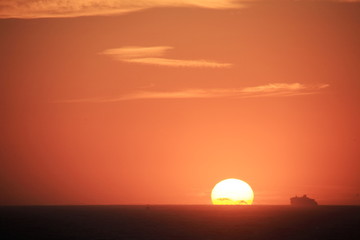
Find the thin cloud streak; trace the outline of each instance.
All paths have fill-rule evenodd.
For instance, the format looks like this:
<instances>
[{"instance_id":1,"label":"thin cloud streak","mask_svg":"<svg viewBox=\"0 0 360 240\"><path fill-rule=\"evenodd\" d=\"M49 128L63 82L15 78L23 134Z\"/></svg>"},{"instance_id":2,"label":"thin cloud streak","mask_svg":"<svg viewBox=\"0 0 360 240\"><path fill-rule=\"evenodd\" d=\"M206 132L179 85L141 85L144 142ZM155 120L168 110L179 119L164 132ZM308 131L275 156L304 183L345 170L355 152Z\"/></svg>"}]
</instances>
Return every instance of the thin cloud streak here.
<instances>
[{"instance_id":1,"label":"thin cloud streak","mask_svg":"<svg viewBox=\"0 0 360 240\"><path fill-rule=\"evenodd\" d=\"M243 88L221 89L191 89L175 91L165 91L161 92L153 91L141 91L123 95L116 98L98 98L78 99L59 101L57 102L66 103L97 103L116 102L132 100L161 99L199 99L222 98L248 98L271 97L286 97L317 94L321 90L330 86L328 84L306 85L298 83L274 83L260 86Z\"/></svg>"},{"instance_id":2,"label":"thin cloud streak","mask_svg":"<svg viewBox=\"0 0 360 240\"><path fill-rule=\"evenodd\" d=\"M232 64L226 63L221 63L204 60L179 60L175 59L157 58L140 58L136 59L131 59L123 60L123 61L132 63L136 63L147 64L163 66L176 67L201 67L220 68L227 68L232 66Z\"/></svg>"},{"instance_id":3,"label":"thin cloud streak","mask_svg":"<svg viewBox=\"0 0 360 240\"><path fill-rule=\"evenodd\" d=\"M144 47L130 46L132 47L127 47L111 49L104 50L104 51L99 54L108 55L120 60L122 59L141 58L150 56L155 57L162 56L164 55L166 51L173 49L173 47L167 46L162 46Z\"/></svg>"},{"instance_id":4,"label":"thin cloud streak","mask_svg":"<svg viewBox=\"0 0 360 240\"><path fill-rule=\"evenodd\" d=\"M86 16L123 14L158 7L193 7L217 9L223 9L238 8L243 7L235 0L132 0L54 0L2 0L0 3L0 18L60 18Z\"/></svg>"},{"instance_id":5,"label":"thin cloud streak","mask_svg":"<svg viewBox=\"0 0 360 240\"><path fill-rule=\"evenodd\" d=\"M5 18L18 18L22 19L45 18L66 18L86 16L105 16L126 14L153 8L162 7L192 7L213 9L217 9L221 10L226 9L236 9L248 7L248 2L262 2L255 0L246 1L240 0L0 0L0 19ZM328 0L328 2L353 3L359 3L360 0Z\"/></svg>"},{"instance_id":6,"label":"thin cloud streak","mask_svg":"<svg viewBox=\"0 0 360 240\"><path fill-rule=\"evenodd\" d=\"M272 84L262 85L263 86L250 87L244 88L242 91L245 93L267 93L283 91L296 91L310 89L320 89L325 88L329 86L328 84L323 84L311 86L298 83L290 83L292 84L286 83L270 83Z\"/></svg>"},{"instance_id":7,"label":"thin cloud streak","mask_svg":"<svg viewBox=\"0 0 360 240\"><path fill-rule=\"evenodd\" d=\"M173 49L173 47L165 46L139 47L131 46L133 47L127 47L112 49L108 49L98 54L109 56L115 60L131 63L154 65L172 67L190 67L199 68L203 67L214 68L228 68L233 65L229 63L221 63L213 61L205 60L186 60L163 58L159 58L162 56L169 50Z\"/></svg>"}]
</instances>

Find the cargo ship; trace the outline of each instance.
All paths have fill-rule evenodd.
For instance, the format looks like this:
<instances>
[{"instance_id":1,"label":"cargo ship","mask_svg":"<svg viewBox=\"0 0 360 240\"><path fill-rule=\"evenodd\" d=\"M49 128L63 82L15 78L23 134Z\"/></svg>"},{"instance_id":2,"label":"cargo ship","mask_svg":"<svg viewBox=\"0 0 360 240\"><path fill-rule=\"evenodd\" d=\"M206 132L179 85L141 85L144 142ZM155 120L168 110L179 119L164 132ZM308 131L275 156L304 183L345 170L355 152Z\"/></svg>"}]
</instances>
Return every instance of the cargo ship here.
<instances>
[{"instance_id":1,"label":"cargo ship","mask_svg":"<svg viewBox=\"0 0 360 240\"><path fill-rule=\"evenodd\" d=\"M313 199L307 197L307 195L303 195L302 197L297 197L297 196L290 198L290 201L291 205L296 206L315 206L319 204Z\"/></svg>"}]
</instances>

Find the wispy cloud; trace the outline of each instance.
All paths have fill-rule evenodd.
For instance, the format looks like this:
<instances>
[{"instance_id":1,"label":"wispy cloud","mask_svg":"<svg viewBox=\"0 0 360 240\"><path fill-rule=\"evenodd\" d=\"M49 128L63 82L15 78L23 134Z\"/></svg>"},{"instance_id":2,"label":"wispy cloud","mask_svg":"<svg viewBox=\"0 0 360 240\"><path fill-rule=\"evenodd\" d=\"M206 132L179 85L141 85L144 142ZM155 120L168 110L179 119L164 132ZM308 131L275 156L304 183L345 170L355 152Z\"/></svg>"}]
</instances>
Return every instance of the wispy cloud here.
<instances>
[{"instance_id":1,"label":"wispy cloud","mask_svg":"<svg viewBox=\"0 0 360 240\"><path fill-rule=\"evenodd\" d=\"M113 49L109 49L105 50L99 54L101 54L108 55L120 60L124 59L139 58L151 56L155 57L159 56L163 56L167 50L173 49L173 47L167 46L154 46L152 47L126 47Z\"/></svg>"},{"instance_id":2,"label":"wispy cloud","mask_svg":"<svg viewBox=\"0 0 360 240\"><path fill-rule=\"evenodd\" d=\"M122 61L124 61L134 63L150 64L155 65L174 67L200 67L221 68L225 68L233 66L231 65L233 64L225 63L220 63L212 61L202 60L180 60L176 59L156 58L138 58L136 59L127 59Z\"/></svg>"},{"instance_id":3,"label":"wispy cloud","mask_svg":"<svg viewBox=\"0 0 360 240\"><path fill-rule=\"evenodd\" d=\"M161 66L176 67L194 67L227 68L233 65L229 63L221 63L213 61L205 60L183 60L177 59L161 58L167 51L174 48L167 46L154 46L152 47L126 47L106 50L100 53L111 57L116 60L125 62L155 65Z\"/></svg>"},{"instance_id":4,"label":"wispy cloud","mask_svg":"<svg viewBox=\"0 0 360 240\"><path fill-rule=\"evenodd\" d=\"M218 9L238 8L242 6L235 0L0 0L0 18L43 18L66 17L91 16L94 15L107 15L122 14L157 7L194 7Z\"/></svg>"},{"instance_id":5,"label":"wispy cloud","mask_svg":"<svg viewBox=\"0 0 360 240\"><path fill-rule=\"evenodd\" d=\"M219 98L245 98L268 97L288 97L293 96L317 94L323 89L330 86L326 84L306 85L298 83L273 83L270 84L252 87L240 88L210 89L190 89L175 91L141 91L123 95L113 98L99 98L77 99L58 101L66 103L87 102L116 102L129 100L152 99L196 99Z\"/></svg>"},{"instance_id":6,"label":"wispy cloud","mask_svg":"<svg viewBox=\"0 0 360 240\"><path fill-rule=\"evenodd\" d=\"M193 7L215 9L229 9L246 7L248 2L254 1L257 2L257 0L184 0L0 0L0 18L61 18L87 16L108 15L113 15L124 14L147 9L159 7ZM327 0L330 2L336 2L353 3L360 2L360 0Z\"/></svg>"},{"instance_id":7,"label":"wispy cloud","mask_svg":"<svg viewBox=\"0 0 360 240\"><path fill-rule=\"evenodd\" d=\"M299 92L304 90L305 91L310 91L325 88L329 86L328 84L305 85L304 84L296 83L295 83L270 83L270 84L252 87L249 87L242 89L243 94L244 93L267 93L288 92Z\"/></svg>"}]
</instances>

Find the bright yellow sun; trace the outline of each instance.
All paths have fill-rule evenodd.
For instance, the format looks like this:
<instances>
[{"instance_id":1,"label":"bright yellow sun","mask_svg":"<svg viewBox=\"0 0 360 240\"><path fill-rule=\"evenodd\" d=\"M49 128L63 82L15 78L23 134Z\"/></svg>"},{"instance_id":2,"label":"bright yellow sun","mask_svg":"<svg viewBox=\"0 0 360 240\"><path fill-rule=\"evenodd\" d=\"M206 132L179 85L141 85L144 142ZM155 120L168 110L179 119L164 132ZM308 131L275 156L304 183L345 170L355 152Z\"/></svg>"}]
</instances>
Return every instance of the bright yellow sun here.
<instances>
[{"instance_id":1,"label":"bright yellow sun","mask_svg":"<svg viewBox=\"0 0 360 240\"><path fill-rule=\"evenodd\" d=\"M253 203L254 195L253 191L249 184L241 180L232 178L223 180L216 184L212 191L211 195L212 203L216 205L250 205Z\"/></svg>"}]
</instances>

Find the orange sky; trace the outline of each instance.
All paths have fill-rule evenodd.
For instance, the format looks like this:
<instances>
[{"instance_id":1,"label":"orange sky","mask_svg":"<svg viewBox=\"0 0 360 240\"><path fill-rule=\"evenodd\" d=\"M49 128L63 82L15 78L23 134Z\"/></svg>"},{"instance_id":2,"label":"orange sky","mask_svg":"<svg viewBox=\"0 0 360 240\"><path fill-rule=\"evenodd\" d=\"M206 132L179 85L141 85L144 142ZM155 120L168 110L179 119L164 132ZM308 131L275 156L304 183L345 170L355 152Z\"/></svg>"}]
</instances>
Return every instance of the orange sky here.
<instances>
[{"instance_id":1,"label":"orange sky","mask_svg":"<svg viewBox=\"0 0 360 240\"><path fill-rule=\"evenodd\" d=\"M249 3L226 0L201 0L187 1L165 0L137 1L133 3L93 0L46 2L31 0L25 4L18 0L5 0L0 6L0 204L211 204L210 193L213 186L224 178L237 178L249 182L255 193L254 204L289 204L289 198L295 195L307 194L322 204L360 204L360 123L360 3L333 1L269 1Z\"/></svg>"}]
</instances>

